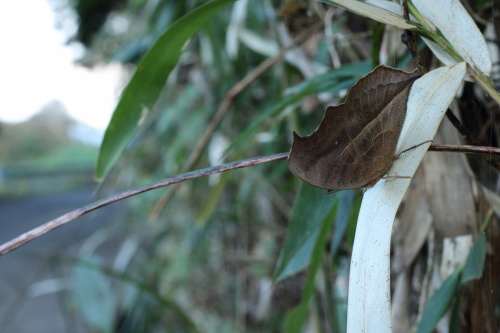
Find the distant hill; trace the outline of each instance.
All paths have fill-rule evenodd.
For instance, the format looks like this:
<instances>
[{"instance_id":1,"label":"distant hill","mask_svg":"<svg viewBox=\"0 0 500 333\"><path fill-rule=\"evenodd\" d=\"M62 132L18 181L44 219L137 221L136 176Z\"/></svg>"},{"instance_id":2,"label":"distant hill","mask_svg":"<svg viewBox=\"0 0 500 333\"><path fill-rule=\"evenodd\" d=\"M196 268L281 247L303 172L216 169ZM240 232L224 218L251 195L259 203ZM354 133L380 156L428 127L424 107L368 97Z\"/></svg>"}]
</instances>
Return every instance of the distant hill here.
<instances>
[{"instance_id":1,"label":"distant hill","mask_svg":"<svg viewBox=\"0 0 500 333\"><path fill-rule=\"evenodd\" d=\"M62 104L56 100L45 105L39 112L27 121L15 124L5 123L0 123L0 197L52 193L66 191L78 187L93 185L93 172L98 151L96 146L84 144L80 134L80 140L73 139L75 130L80 125L77 121L71 118ZM91 128L88 135L91 136Z\"/></svg>"},{"instance_id":2,"label":"distant hill","mask_svg":"<svg viewBox=\"0 0 500 333\"><path fill-rule=\"evenodd\" d=\"M47 104L36 114L28 120L20 123L13 124L0 122L0 164L7 165L27 164L25 163L35 164L41 167L43 166L64 164L76 162L81 165L82 161L89 167L93 165L97 152L97 148L72 139L71 130L79 124L67 112L63 104L58 101L52 101Z\"/></svg>"}]
</instances>

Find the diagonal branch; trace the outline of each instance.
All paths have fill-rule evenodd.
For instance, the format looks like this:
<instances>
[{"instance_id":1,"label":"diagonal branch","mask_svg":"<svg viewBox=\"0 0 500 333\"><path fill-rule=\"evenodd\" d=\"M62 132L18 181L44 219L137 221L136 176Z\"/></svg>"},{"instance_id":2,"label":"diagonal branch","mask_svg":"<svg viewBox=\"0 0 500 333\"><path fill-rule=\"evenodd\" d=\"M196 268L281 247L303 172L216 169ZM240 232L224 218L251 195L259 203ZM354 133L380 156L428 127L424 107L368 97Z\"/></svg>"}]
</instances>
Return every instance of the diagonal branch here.
<instances>
[{"instance_id":1,"label":"diagonal branch","mask_svg":"<svg viewBox=\"0 0 500 333\"><path fill-rule=\"evenodd\" d=\"M0 245L0 256L10 252L19 247L41 236L46 233L55 229L88 213L97 209L122 200L133 196L139 194L185 181L231 170L279 160L287 159L290 153L281 153L272 155L252 158L198 170L185 173L175 176L153 183L117 194L109 198L94 202L86 206L76 209L20 235L4 244ZM473 146L445 145L431 145L428 150L431 151L441 151L500 155L500 148Z\"/></svg>"},{"instance_id":2,"label":"diagonal branch","mask_svg":"<svg viewBox=\"0 0 500 333\"><path fill-rule=\"evenodd\" d=\"M212 167L190 172L182 174L134 189L120 193L111 197L95 202L83 207L76 209L57 218L43 224L5 243L0 246L0 256L5 254L41 236L46 233L90 212L113 203L133 196L142 193L188 180L202 177L230 170L247 167L253 165L285 159L288 157L288 153L271 155L253 158Z\"/></svg>"}]
</instances>

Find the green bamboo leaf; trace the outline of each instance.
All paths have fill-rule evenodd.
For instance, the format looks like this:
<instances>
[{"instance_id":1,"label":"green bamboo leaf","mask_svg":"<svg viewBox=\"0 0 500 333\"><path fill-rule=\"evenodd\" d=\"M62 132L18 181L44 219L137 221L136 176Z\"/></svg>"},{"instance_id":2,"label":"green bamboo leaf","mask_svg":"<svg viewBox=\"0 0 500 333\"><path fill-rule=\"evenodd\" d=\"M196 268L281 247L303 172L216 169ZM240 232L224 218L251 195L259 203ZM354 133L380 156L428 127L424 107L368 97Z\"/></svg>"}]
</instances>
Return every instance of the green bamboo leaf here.
<instances>
[{"instance_id":1,"label":"green bamboo leaf","mask_svg":"<svg viewBox=\"0 0 500 333\"><path fill-rule=\"evenodd\" d=\"M480 278L482 275L485 260L487 243L484 232L481 232L479 236L475 242L467 258L465 265L463 269L461 282L462 284L468 281Z\"/></svg>"},{"instance_id":2,"label":"green bamboo leaf","mask_svg":"<svg viewBox=\"0 0 500 333\"><path fill-rule=\"evenodd\" d=\"M373 67L375 67L380 64L380 52L385 31L385 25L378 22L375 22L373 29L372 27L373 35L371 42L371 62Z\"/></svg>"},{"instance_id":3,"label":"green bamboo leaf","mask_svg":"<svg viewBox=\"0 0 500 333\"><path fill-rule=\"evenodd\" d=\"M335 221L334 216L336 212L336 208L337 204L334 204L324 219L315 219L321 222L317 230L319 234L314 241L313 248L309 256L310 268L307 275L307 279L301 301L299 305L286 314L284 332L289 333L299 333L301 332L306 320L310 302L315 292L315 286L316 276L322 261L328 239L333 222ZM338 201L329 199L330 201L335 203ZM310 201L306 200L309 205ZM326 196L324 192L322 196Z\"/></svg>"},{"instance_id":4,"label":"green bamboo leaf","mask_svg":"<svg viewBox=\"0 0 500 333\"><path fill-rule=\"evenodd\" d=\"M217 0L202 5L175 22L163 33L141 61L128 85L124 90L107 128L100 150L95 175L98 180L103 179L109 171L138 129L144 112L151 108L163 88L168 76L175 66L187 43L193 36L209 19L223 8L237 0Z\"/></svg>"},{"instance_id":5,"label":"green bamboo leaf","mask_svg":"<svg viewBox=\"0 0 500 333\"><path fill-rule=\"evenodd\" d=\"M304 269L310 264L313 250L317 242L322 226L328 221L334 220L333 215L337 208L338 202L338 193L331 195L327 195L325 191L313 187L302 183L294 205L284 244L278 262L276 270L274 274L276 281L283 279Z\"/></svg>"},{"instance_id":6,"label":"green bamboo leaf","mask_svg":"<svg viewBox=\"0 0 500 333\"><path fill-rule=\"evenodd\" d=\"M137 297L145 297L155 309L148 308L147 311L171 312L185 324L189 332L201 332L190 315L172 299L159 294L157 289L152 287L146 282L127 273L113 269L103 264L99 257L87 255L79 258L61 258L55 255L52 259L57 262L74 265L74 285L73 296L77 301L78 307L82 307L82 312L88 323L104 332L105 325L109 320L111 325L108 331L113 329L115 322L114 318L117 306L126 311L138 311L138 307L147 306L143 301L137 300ZM110 281L120 282L113 289L109 286ZM123 296L117 299L116 293ZM196 244L200 243L197 238Z\"/></svg>"},{"instance_id":7,"label":"green bamboo leaf","mask_svg":"<svg viewBox=\"0 0 500 333\"><path fill-rule=\"evenodd\" d=\"M338 195L340 198L339 207L335 219L335 223L333 235L331 243L330 252L331 257L335 259L335 257L347 230L348 223L351 222L349 218L353 207L355 196L353 190L349 190L345 191L340 191Z\"/></svg>"},{"instance_id":8,"label":"green bamboo leaf","mask_svg":"<svg viewBox=\"0 0 500 333\"><path fill-rule=\"evenodd\" d=\"M96 270L91 270L81 265L77 265L74 270L74 277L73 296L84 317L85 321L93 328L100 332L113 332L114 319L113 319L117 306L117 300L115 294L108 292L111 288L111 281L103 272ZM96 264L101 264L100 258L87 256L84 259Z\"/></svg>"},{"instance_id":9,"label":"green bamboo leaf","mask_svg":"<svg viewBox=\"0 0 500 333\"><path fill-rule=\"evenodd\" d=\"M453 299L457 293L462 271L461 269L456 269L452 275L448 277L438 290L430 297L425 306L421 320L417 328L417 333L431 333L438 322L449 308L452 303Z\"/></svg>"},{"instance_id":10,"label":"green bamboo leaf","mask_svg":"<svg viewBox=\"0 0 500 333\"><path fill-rule=\"evenodd\" d=\"M466 282L475 279L480 278L483 270L487 244L484 232L482 232L475 242L466 260L465 266L457 268L453 274L451 275L428 301L424 309L423 314L416 333L432 332L436 324L446 312L450 306L459 289L458 288ZM456 320L452 318L452 324Z\"/></svg>"}]
</instances>

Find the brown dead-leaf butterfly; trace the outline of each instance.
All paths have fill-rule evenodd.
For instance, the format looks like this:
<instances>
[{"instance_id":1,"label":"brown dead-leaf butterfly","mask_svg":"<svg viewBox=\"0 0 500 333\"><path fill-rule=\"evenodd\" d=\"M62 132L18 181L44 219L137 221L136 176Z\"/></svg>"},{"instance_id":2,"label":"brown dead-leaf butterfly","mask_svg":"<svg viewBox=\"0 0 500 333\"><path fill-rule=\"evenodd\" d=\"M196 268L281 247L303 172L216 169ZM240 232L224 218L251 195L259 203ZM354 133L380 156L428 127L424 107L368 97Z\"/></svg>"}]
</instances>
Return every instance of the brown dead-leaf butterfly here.
<instances>
[{"instance_id":1,"label":"brown dead-leaf butterfly","mask_svg":"<svg viewBox=\"0 0 500 333\"><path fill-rule=\"evenodd\" d=\"M294 139L288 161L289 169L301 180L316 187L329 190L341 190L365 187L371 187L387 173L396 158L396 147L406 115L407 101L412 84L420 76L417 71L410 73L384 66L379 66L359 80L350 90L344 104L327 108L323 119L317 129L310 135L302 137L294 133Z\"/></svg>"}]
</instances>

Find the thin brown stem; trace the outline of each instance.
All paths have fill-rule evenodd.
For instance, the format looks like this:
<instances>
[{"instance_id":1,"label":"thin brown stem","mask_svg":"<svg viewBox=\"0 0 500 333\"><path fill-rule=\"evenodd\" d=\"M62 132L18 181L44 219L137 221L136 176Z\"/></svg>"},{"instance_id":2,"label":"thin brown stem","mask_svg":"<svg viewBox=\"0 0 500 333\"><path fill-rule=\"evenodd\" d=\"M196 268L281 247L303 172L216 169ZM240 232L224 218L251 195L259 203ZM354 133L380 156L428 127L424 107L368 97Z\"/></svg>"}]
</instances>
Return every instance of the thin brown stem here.
<instances>
[{"instance_id":1,"label":"thin brown stem","mask_svg":"<svg viewBox=\"0 0 500 333\"><path fill-rule=\"evenodd\" d=\"M446 114L447 118L458 131L464 139L468 144L468 146L459 146L462 147L477 147L477 142L467 130L450 109L447 109ZM492 167L500 171L500 165L496 160L491 158L487 155L483 154L480 156Z\"/></svg>"},{"instance_id":2,"label":"thin brown stem","mask_svg":"<svg viewBox=\"0 0 500 333\"><path fill-rule=\"evenodd\" d=\"M439 151L453 152L468 153L479 154L483 154L500 155L500 148L492 147L479 146L465 145L431 145L428 150L431 151L436 151L441 152Z\"/></svg>"},{"instance_id":3,"label":"thin brown stem","mask_svg":"<svg viewBox=\"0 0 500 333\"><path fill-rule=\"evenodd\" d=\"M258 164L265 163L288 158L288 153L272 155L254 158L244 160L199 170L178 175L170 178L134 189L120 193L109 198L95 202L83 207L74 210L39 226L5 243L0 246L0 256L5 254L41 236L46 233L59 227L77 218L97 209L113 203L133 196L142 193L188 180L202 177L217 173L250 166Z\"/></svg>"},{"instance_id":4,"label":"thin brown stem","mask_svg":"<svg viewBox=\"0 0 500 333\"><path fill-rule=\"evenodd\" d=\"M267 59L232 87L226 94L216 113L188 159L181 172L186 172L192 169L199 160L203 152L207 146L213 134L223 119L229 111L235 97L245 89L259 77L283 58L288 51L309 39L311 35L321 28L324 23L320 22L295 38L290 45L283 47L277 55ZM174 187L161 198L156 204L150 217L151 220L156 220L175 193L177 187Z\"/></svg>"},{"instance_id":5,"label":"thin brown stem","mask_svg":"<svg viewBox=\"0 0 500 333\"><path fill-rule=\"evenodd\" d=\"M103 200L97 201L86 206L76 209L20 235L4 244L0 245L0 256L10 252L19 247L51 231L88 213L97 209L136 195L156 189L189 180L227 171L264 163L287 159L290 153L282 153L273 155L252 158L203 169L182 174L172 177L131 190L123 192ZM428 150L431 151L441 151L500 155L500 148L474 146L442 145L431 145Z\"/></svg>"}]
</instances>

